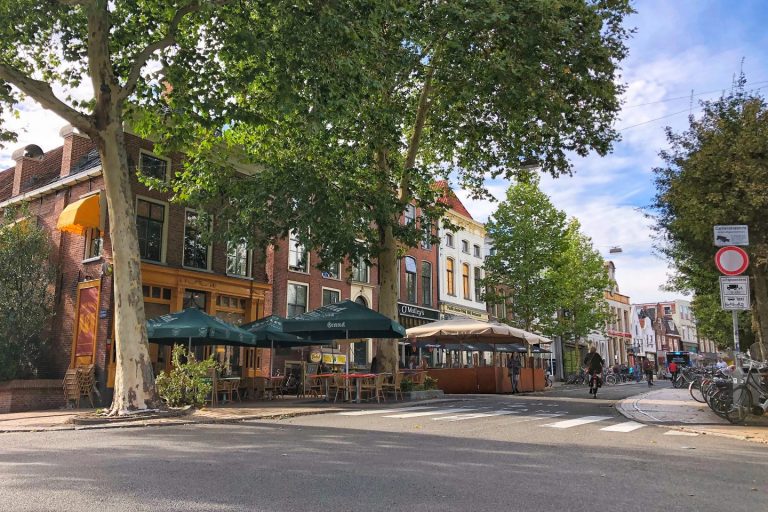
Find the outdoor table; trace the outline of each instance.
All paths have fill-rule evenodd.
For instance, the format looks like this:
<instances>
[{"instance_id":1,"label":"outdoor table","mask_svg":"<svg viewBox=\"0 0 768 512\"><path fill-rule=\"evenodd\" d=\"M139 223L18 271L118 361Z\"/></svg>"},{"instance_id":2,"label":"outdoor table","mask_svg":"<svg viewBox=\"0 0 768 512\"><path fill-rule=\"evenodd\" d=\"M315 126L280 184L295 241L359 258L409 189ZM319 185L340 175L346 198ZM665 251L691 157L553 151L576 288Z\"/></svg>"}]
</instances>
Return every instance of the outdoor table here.
<instances>
[{"instance_id":1,"label":"outdoor table","mask_svg":"<svg viewBox=\"0 0 768 512\"><path fill-rule=\"evenodd\" d=\"M376 374L370 373L352 373L348 374L342 374L342 378L354 380L355 384L356 395L355 402L357 403L361 403L361 393L362 381L365 379L372 378L376 377Z\"/></svg>"},{"instance_id":2,"label":"outdoor table","mask_svg":"<svg viewBox=\"0 0 768 512\"><path fill-rule=\"evenodd\" d=\"M321 373L317 374L309 374L306 376L307 378L318 379L322 380L324 384L324 388L325 394L324 401L329 401L329 383L330 379L332 379L335 374L331 373Z\"/></svg>"}]
</instances>

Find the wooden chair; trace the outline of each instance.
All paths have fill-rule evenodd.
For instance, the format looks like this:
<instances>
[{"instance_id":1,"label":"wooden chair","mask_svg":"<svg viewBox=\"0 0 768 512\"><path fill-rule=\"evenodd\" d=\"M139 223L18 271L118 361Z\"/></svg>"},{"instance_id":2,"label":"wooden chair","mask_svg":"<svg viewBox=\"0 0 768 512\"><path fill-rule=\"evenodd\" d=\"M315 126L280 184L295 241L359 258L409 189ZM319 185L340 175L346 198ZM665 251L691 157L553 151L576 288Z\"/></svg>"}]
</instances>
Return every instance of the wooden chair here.
<instances>
[{"instance_id":1,"label":"wooden chair","mask_svg":"<svg viewBox=\"0 0 768 512\"><path fill-rule=\"evenodd\" d=\"M341 374L334 375L333 388L335 389L334 398L334 403L336 402L339 394L341 391L342 396L347 395L351 392L350 381L349 379L345 379Z\"/></svg>"},{"instance_id":2,"label":"wooden chair","mask_svg":"<svg viewBox=\"0 0 768 512\"><path fill-rule=\"evenodd\" d=\"M361 387L361 392L364 394L368 393L368 399L372 399L375 395L378 404L381 400L385 400L383 389L384 380L386 376L382 374L378 374L373 378L364 380Z\"/></svg>"},{"instance_id":3,"label":"wooden chair","mask_svg":"<svg viewBox=\"0 0 768 512\"><path fill-rule=\"evenodd\" d=\"M398 393L400 394L400 398L402 401L403 396L401 388L403 373L398 371L396 371L392 376L383 383L383 391L386 393L390 392L394 395L394 399L397 400Z\"/></svg>"},{"instance_id":4,"label":"wooden chair","mask_svg":"<svg viewBox=\"0 0 768 512\"><path fill-rule=\"evenodd\" d=\"M208 369L208 378L211 384L211 391L209 397L206 398L205 403L210 403L211 407L214 407L218 405L218 400L217 389L218 383L217 378L217 374L215 369Z\"/></svg>"},{"instance_id":5,"label":"wooden chair","mask_svg":"<svg viewBox=\"0 0 768 512\"><path fill-rule=\"evenodd\" d=\"M229 381L229 386L230 400L234 402L235 400L235 396L237 396L237 401L241 403L242 399L240 392L241 379L236 379L238 380L233 380Z\"/></svg>"},{"instance_id":6,"label":"wooden chair","mask_svg":"<svg viewBox=\"0 0 768 512\"><path fill-rule=\"evenodd\" d=\"M62 384L67 405L71 401L75 402L75 407L79 407L80 395L80 387L78 379L78 369L67 369L64 379Z\"/></svg>"}]
</instances>

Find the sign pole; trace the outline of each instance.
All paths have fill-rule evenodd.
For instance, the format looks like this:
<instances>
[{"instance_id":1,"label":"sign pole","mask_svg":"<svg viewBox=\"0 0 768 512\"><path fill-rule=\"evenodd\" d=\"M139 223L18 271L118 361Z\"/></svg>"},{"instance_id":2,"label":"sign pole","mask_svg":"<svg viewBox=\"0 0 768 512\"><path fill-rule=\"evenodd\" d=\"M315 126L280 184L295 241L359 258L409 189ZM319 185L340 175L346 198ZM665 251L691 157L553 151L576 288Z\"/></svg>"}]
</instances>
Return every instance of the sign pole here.
<instances>
[{"instance_id":1,"label":"sign pole","mask_svg":"<svg viewBox=\"0 0 768 512\"><path fill-rule=\"evenodd\" d=\"M734 351L735 357L737 357L740 351L739 327L738 318L738 311L734 310L732 311L733 325Z\"/></svg>"}]
</instances>

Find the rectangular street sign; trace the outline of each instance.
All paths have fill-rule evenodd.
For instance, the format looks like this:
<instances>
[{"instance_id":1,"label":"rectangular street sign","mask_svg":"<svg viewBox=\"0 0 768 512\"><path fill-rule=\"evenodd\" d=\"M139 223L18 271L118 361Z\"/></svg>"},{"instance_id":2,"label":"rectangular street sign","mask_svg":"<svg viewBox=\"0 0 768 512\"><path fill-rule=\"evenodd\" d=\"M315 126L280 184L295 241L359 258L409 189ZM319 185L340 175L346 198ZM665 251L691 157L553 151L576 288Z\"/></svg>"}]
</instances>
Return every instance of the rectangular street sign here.
<instances>
[{"instance_id":1,"label":"rectangular street sign","mask_svg":"<svg viewBox=\"0 0 768 512\"><path fill-rule=\"evenodd\" d=\"M736 277L720 276L720 283L721 306L723 310L747 310L751 309L749 280L749 276L740 276Z\"/></svg>"},{"instance_id":2,"label":"rectangular street sign","mask_svg":"<svg viewBox=\"0 0 768 512\"><path fill-rule=\"evenodd\" d=\"M716 225L714 228L714 238L715 246L719 247L732 245L739 246L749 246L748 233L748 225Z\"/></svg>"}]
</instances>

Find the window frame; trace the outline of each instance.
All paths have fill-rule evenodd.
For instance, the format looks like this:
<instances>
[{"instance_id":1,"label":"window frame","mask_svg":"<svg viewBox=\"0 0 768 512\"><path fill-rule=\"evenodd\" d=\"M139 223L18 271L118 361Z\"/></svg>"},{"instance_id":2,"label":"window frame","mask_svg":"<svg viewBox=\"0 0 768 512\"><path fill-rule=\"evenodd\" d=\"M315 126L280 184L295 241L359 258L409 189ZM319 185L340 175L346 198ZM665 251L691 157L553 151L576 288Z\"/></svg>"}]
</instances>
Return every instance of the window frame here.
<instances>
[{"instance_id":1,"label":"window frame","mask_svg":"<svg viewBox=\"0 0 768 512\"><path fill-rule=\"evenodd\" d=\"M289 301L289 290L291 286L298 287L303 287L305 290L305 298L304 309L303 313L309 311L310 284L302 282L288 280L286 288L286 318L292 318L299 315L290 316L289 308L292 305ZM293 304L294 306L297 304Z\"/></svg>"},{"instance_id":2,"label":"window frame","mask_svg":"<svg viewBox=\"0 0 768 512\"><path fill-rule=\"evenodd\" d=\"M483 302L481 298L483 294L482 289L482 284L478 281L482 281L482 271L479 267L475 267L473 275L474 291L475 295L474 300L481 303Z\"/></svg>"},{"instance_id":3,"label":"window frame","mask_svg":"<svg viewBox=\"0 0 768 512\"><path fill-rule=\"evenodd\" d=\"M414 272L409 272L407 261L404 266L405 273L406 297L407 302L414 304L418 304L418 270L416 258L409 256L405 256L404 260L410 260L413 262Z\"/></svg>"},{"instance_id":4,"label":"window frame","mask_svg":"<svg viewBox=\"0 0 768 512\"><path fill-rule=\"evenodd\" d=\"M248 248L247 241L246 243L244 237L241 242L236 244L230 241L227 241L226 246L226 255L225 272L228 276L240 278L252 278L253 256L253 250ZM245 266L246 274L240 274L229 272L231 255L233 246L235 249L241 245L245 245Z\"/></svg>"},{"instance_id":5,"label":"window frame","mask_svg":"<svg viewBox=\"0 0 768 512\"><path fill-rule=\"evenodd\" d=\"M322 287L321 292L321 306L326 306L324 305L331 304L341 302L342 298L342 293L340 289L333 288L327 287ZM332 302L326 303L325 300L325 291L333 292L338 294L338 299L336 302Z\"/></svg>"},{"instance_id":6,"label":"window frame","mask_svg":"<svg viewBox=\"0 0 768 512\"><path fill-rule=\"evenodd\" d=\"M336 268L336 272L331 272L329 268L321 269L321 276L325 279L329 279L339 281L341 280L341 262L338 262L335 264Z\"/></svg>"},{"instance_id":7,"label":"window frame","mask_svg":"<svg viewBox=\"0 0 768 512\"><path fill-rule=\"evenodd\" d=\"M470 245L468 240L462 238L461 243L461 252L465 254L470 254L470 248L469 250Z\"/></svg>"},{"instance_id":8,"label":"window frame","mask_svg":"<svg viewBox=\"0 0 768 512\"><path fill-rule=\"evenodd\" d=\"M364 284L370 284L370 266L365 262L363 258L359 258L357 261L353 261L351 265L352 269L351 276L351 281ZM358 279L360 270L360 264L365 268L365 273L366 279L365 281Z\"/></svg>"},{"instance_id":9,"label":"window frame","mask_svg":"<svg viewBox=\"0 0 768 512\"><path fill-rule=\"evenodd\" d=\"M160 263L165 264L167 260L168 238L168 226L169 222L170 206L168 202L163 201L139 195L136 195L134 200L135 216L135 220L138 220L138 203L140 200L146 202L156 204L164 207L164 217L163 221L160 260L153 260L140 257L141 261L144 261L152 263Z\"/></svg>"},{"instance_id":10,"label":"window frame","mask_svg":"<svg viewBox=\"0 0 768 512\"><path fill-rule=\"evenodd\" d=\"M455 289L455 259L448 257L450 258L446 258L446 293L451 296L456 296Z\"/></svg>"},{"instance_id":11,"label":"window frame","mask_svg":"<svg viewBox=\"0 0 768 512\"><path fill-rule=\"evenodd\" d=\"M206 264L205 268L187 265L185 260L187 233L187 217L188 213L194 213L195 215L199 215L199 211L192 208L185 207L183 221L184 219L184 226L182 242L182 267L186 269L195 270L211 271L212 267L212 260L213 244L209 243L206 247ZM213 226L213 219L211 218L210 226L208 226L209 232L212 232Z\"/></svg>"},{"instance_id":12,"label":"window frame","mask_svg":"<svg viewBox=\"0 0 768 512\"><path fill-rule=\"evenodd\" d=\"M99 228L86 228L84 235L84 252L82 261L85 262L97 261L103 257L104 243L104 239L103 234ZM94 254L93 247L93 243L96 239L100 240L98 254ZM94 232L98 233L99 237L94 237Z\"/></svg>"},{"instance_id":13,"label":"window frame","mask_svg":"<svg viewBox=\"0 0 768 512\"><path fill-rule=\"evenodd\" d=\"M166 165L165 174L165 178L161 181L164 183L170 183L171 165L171 159L167 157L160 156L148 150L140 149L139 156L139 168L140 173L147 177L155 179L161 179L156 177L145 174L143 170L143 160L144 156L157 159L158 160L165 161Z\"/></svg>"},{"instance_id":14,"label":"window frame","mask_svg":"<svg viewBox=\"0 0 768 512\"><path fill-rule=\"evenodd\" d=\"M478 258L482 258L482 254L480 245L476 244L473 244L473 253L474 257Z\"/></svg>"},{"instance_id":15,"label":"window frame","mask_svg":"<svg viewBox=\"0 0 768 512\"><path fill-rule=\"evenodd\" d=\"M433 307L432 292L433 287L432 282L432 262L422 260L421 271L422 299L422 305L429 307Z\"/></svg>"},{"instance_id":16,"label":"window frame","mask_svg":"<svg viewBox=\"0 0 768 512\"><path fill-rule=\"evenodd\" d=\"M404 221L404 225L414 224L416 220L416 206L410 203L406 205L403 213ZM408 214L411 213L411 215Z\"/></svg>"},{"instance_id":17,"label":"window frame","mask_svg":"<svg viewBox=\"0 0 768 512\"><path fill-rule=\"evenodd\" d=\"M310 251L305 246L301 245L298 239L298 234L294 235L295 231L294 229L289 232L288 243L288 256L287 267L289 272L293 272L301 274L309 274L311 266L310 263ZM294 239L296 242L296 246L302 248L306 259L304 271L298 267L291 265L291 256L292 252L299 252L293 249L293 245Z\"/></svg>"},{"instance_id":18,"label":"window frame","mask_svg":"<svg viewBox=\"0 0 768 512\"><path fill-rule=\"evenodd\" d=\"M471 288L470 284L471 278L471 266L467 263L462 263L462 284L463 298L466 300L472 300L471 293Z\"/></svg>"},{"instance_id":19,"label":"window frame","mask_svg":"<svg viewBox=\"0 0 768 512\"><path fill-rule=\"evenodd\" d=\"M455 245L454 235L451 233L446 233L446 247L453 248L455 248L454 243Z\"/></svg>"}]
</instances>

